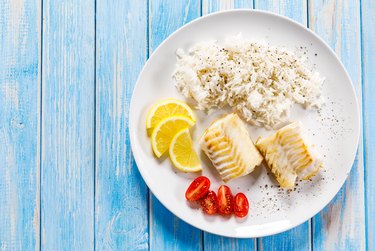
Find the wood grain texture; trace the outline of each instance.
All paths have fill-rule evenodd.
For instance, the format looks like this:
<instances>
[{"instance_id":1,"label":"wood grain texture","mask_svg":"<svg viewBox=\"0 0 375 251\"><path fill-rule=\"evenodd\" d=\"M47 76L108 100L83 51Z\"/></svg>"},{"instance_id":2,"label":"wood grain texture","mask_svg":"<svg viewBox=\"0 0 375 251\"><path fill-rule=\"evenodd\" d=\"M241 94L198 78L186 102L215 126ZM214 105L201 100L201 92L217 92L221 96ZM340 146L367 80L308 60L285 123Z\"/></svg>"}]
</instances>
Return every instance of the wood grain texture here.
<instances>
[{"instance_id":1,"label":"wood grain texture","mask_svg":"<svg viewBox=\"0 0 375 251\"><path fill-rule=\"evenodd\" d=\"M256 250L256 239L240 239L223 237L207 233L204 233L204 250L210 251L219 250ZM253 1L224 0L202 0L202 14L204 15L209 14L213 12L231 9L240 8L253 8Z\"/></svg>"},{"instance_id":2,"label":"wood grain texture","mask_svg":"<svg viewBox=\"0 0 375 251\"><path fill-rule=\"evenodd\" d=\"M259 238L258 243L259 250L311 250L311 239L310 222L308 221L288 231L275 235L269 237ZM307 0L300 1L288 0L277 1L275 0L269 1L255 0L255 8L269 11L286 16L306 26L307 24Z\"/></svg>"},{"instance_id":3,"label":"wood grain texture","mask_svg":"<svg viewBox=\"0 0 375 251\"><path fill-rule=\"evenodd\" d=\"M367 250L375 250L375 179L375 105L374 101L375 91L375 32L375 20L374 16L375 10L375 1L371 0L363 0L361 8L362 12L362 18L361 22L362 26L362 53L363 101L363 108L364 144L364 149L365 157L364 161L365 167L365 175L366 207L366 230Z\"/></svg>"},{"instance_id":4,"label":"wood grain texture","mask_svg":"<svg viewBox=\"0 0 375 251\"><path fill-rule=\"evenodd\" d=\"M148 249L148 190L139 173L131 153L128 124L128 114L132 92L138 75L146 60L147 54L147 1L117 1L97 0L96 31L96 147L95 231L96 250L143 250Z\"/></svg>"},{"instance_id":5,"label":"wood grain texture","mask_svg":"<svg viewBox=\"0 0 375 251\"><path fill-rule=\"evenodd\" d=\"M43 55L42 84L42 158L41 181L41 239L42 250L93 250L94 246L94 109L94 76L95 8L94 1L90 0L74 1L76 0L50 1L44 0L43 5Z\"/></svg>"},{"instance_id":6,"label":"wood grain texture","mask_svg":"<svg viewBox=\"0 0 375 251\"><path fill-rule=\"evenodd\" d=\"M199 250L202 248L201 241L201 231L180 220L170 212L152 195L150 199L150 250ZM185 0L181 1L167 0L150 0L149 5L149 49L150 53L156 49L158 45L174 31L183 25L199 16L200 12L200 3L196 0Z\"/></svg>"},{"instance_id":7,"label":"wood grain texture","mask_svg":"<svg viewBox=\"0 0 375 251\"><path fill-rule=\"evenodd\" d=\"M254 8L257 9L264 10L276 13L281 15L286 16L306 26L307 26L307 0L302 0L298 1L292 0L280 0L282 1L274 0L269 0L265 1L263 0L255 0L254 4Z\"/></svg>"},{"instance_id":8,"label":"wood grain texture","mask_svg":"<svg viewBox=\"0 0 375 251\"><path fill-rule=\"evenodd\" d=\"M204 15L219 11L234 9L243 8L248 8L252 9L253 7L253 1L243 0L202 0L202 14Z\"/></svg>"},{"instance_id":9,"label":"wood grain texture","mask_svg":"<svg viewBox=\"0 0 375 251\"><path fill-rule=\"evenodd\" d=\"M39 250L39 200L40 140L39 126L40 116L40 76L41 62L40 58L41 34L41 19L40 12L42 3L38 0L5 0L0 2L0 120L0 160L0 250Z\"/></svg>"},{"instance_id":10,"label":"wood grain texture","mask_svg":"<svg viewBox=\"0 0 375 251\"><path fill-rule=\"evenodd\" d=\"M210 251L223 250L221 251L232 250L247 250L245 251L257 250L256 241L258 240L255 238L241 239L235 238L231 238L223 237L207 233L204 233L204 250Z\"/></svg>"},{"instance_id":11,"label":"wood grain texture","mask_svg":"<svg viewBox=\"0 0 375 251\"><path fill-rule=\"evenodd\" d=\"M364 250L365 246L365 226L364 222L365 218L364 201L364 182L362 140L360 142L357 156L350 174L344 186L329 205L322 211L318 215L313 218L313 246L315 250ZM360 26L360 10L359 1L336 1L310 0L309 12L310 20L310 28L323 38L334 50L346 67L356 90L359 101L360 107L362 106L361 69Z\"/></svg>"}]
</instances>

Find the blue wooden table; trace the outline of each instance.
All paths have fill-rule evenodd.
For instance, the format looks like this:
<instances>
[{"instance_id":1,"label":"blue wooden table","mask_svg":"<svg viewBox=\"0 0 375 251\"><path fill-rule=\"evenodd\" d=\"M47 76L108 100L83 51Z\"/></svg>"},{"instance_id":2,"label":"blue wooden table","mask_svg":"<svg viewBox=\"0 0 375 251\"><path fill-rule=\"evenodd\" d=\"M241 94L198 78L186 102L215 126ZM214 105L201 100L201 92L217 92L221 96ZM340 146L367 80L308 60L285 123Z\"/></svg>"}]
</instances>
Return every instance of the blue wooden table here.
<instances>
[{"instance_id":1,"label":"blue wooden table","mask_svg":"<svg viewBox=\"0 0 375 251\"><path fill-rule=\"evenodd\" d=\"M0 250L236 250L375 250L375 28L375 0L256 0L252 1L188 0L78 0L0 0L0 237ZM331 46L344 63L353 81L362 110L362 135L356 159L348 180L333 201L321 212L307 222L287 232L270 237L254 239L229 239L205 233L188 225L175 217L154 198L140 176L131 153L128 130L128 116L130 99L137 76L148 57L167 36L189 21L212 12L232 8L252 8L266 10L288 16L313 30Z\"/></svg>"}]
</instances>

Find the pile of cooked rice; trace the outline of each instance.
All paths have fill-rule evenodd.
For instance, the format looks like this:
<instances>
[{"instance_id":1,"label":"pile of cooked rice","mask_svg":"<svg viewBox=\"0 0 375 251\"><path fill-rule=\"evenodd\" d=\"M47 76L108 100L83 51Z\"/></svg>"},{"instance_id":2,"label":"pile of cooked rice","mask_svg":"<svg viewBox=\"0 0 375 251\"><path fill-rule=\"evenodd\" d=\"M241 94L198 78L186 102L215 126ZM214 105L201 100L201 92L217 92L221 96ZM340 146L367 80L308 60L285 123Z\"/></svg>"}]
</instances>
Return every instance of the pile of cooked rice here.
<instances>
[{"instance_id":1,"label":"pile of cooked rice","mask_svg":"<svg viewBox=\"0 0 375 251\"><path fill-rule=\"evenodd\" d=\"M200 42L191 47L187 54L181 49L177 50L177 67L173 76L176 82L176 87L184 96L193 98L197 103L197 109L208 111L213 108L220 108L229 105L246 120L252 124L269 128L275 128L287 121L291 107L296 103L302 105L306 108L315 107L320 107L322 103L321 90L324 79L318 73L306 65L305 58L284 48L273 46L263 43L246 40L240 35L226 39L222 44L217 41Z\"/></svg>"}]
</instances>

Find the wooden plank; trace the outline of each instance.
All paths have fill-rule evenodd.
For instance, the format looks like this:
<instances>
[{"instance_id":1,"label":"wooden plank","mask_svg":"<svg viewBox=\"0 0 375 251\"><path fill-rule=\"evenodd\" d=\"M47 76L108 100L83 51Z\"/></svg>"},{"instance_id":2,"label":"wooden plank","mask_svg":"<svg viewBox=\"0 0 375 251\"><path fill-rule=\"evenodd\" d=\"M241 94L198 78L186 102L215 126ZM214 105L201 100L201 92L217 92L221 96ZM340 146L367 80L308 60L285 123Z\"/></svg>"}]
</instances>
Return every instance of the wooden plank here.
<instances>
[{"instance_id":1,"label":"wooden plank","mask_svg":"<svg viewBox=\"0 0 375 251\"><path fill-rule=\"evenodd\" d=\"M138 75L146 60L147 46L147 1L115 1L97 0L96 29L96 92L96 151L95 230L96 250L127 250L132 249L143 250L148 248L148 190L139 173L131 153L128 128L128 113L132 91Z\"/></svg>"},{"instance_id":2,"label":"wooden plank","mask_svg":"<svg viewBox=\"0 0 375 251\"><path fill-rule=\"evenodd\" d=\"M375 250L375 189L375 109L374 105L375 85L375 71L374 73L375 65L375 21L374 17L375 9L375 1L371 0L363 0L361 8L362 12L362 52L363 94L364 144L364 149L365 157L364 161L365 167L365 176L366 206L366 230L367 250Z\"/></svg>"},{"instance_id":3,"label":"wooden plank","mask_svg":"<svg viewBox=\"0 0 375 251\"><path fill-rule=\"evenodd\" d=\"M338 194L328 206L323 211L313 218L313 248L316 250L364 250L365 246L365 233L364 186L362 139L359 145L358 153L352 170L345 184ZM323 38L335 51L346 67L356 90L360 105L362 105L361 76L360 19L360 8L359 1L338 1L310 0L309 3L310 28Z\"/></svg>"},{"instance_id":4,"label":"wooden plank","mask_svg":"<svg viewBox=\"0 0 375 251\"><path fill-rule=\"evenodd\" d=\"M307 26L307 0L298 1L288 0L280 0L282 1L272 0L265 1L259 0L255 0L254 7L255 8L257 9L270 11L278 14L286 16L306 26Z\"/></svg>"},{"instance_id":5,"label":"wooden plank","mask_svg":"<svg viewBox=\"0 0 375 251\"><path fill-rule=\"evenodd\" d=\"M42 3L38 0L5 0L0 2L0 28L1 32L0 39L0 117L0 143L1 147L0 156L1 161L0 166L0 250L39 250L39 217L40 213L39 208L40 132L39 128L40 114L40 82L41 62L40 58L41 34L41 19L40 12Z\"/></svg>"},{"instance_id":6,"label":"wooden plank","mask_svg":"<svg viewBox=\"0 0 375 251\"><path fill-rule=\"evenodd\" d=\"M256 248L256 239L242 239L228 238L215 235L207 233L204 233L204 250L255 250ZM203 15L205 15L213 12L231 9L240 8L253 8L253 1L241 1L235 0L237 1L227 0L203 0L202 5Z\"/></svg>"},{"instance_id":7,"label":"wooden plank","mask_svg":"<svg viewBox=\"0 0 375 251\"><path fill-rule=\"evenodd\" d=\"M252 9L253 7L253 1L241 0L202 0L202 14L204 15L209 14L213 12L221 11L225 10L241 8L248 8Z\"/></svg>"},{"instance_id":8,"label":"wooden plank","mask_svg":"<svg viewBox=\"0 0 375 251\"><path fill-rule=\"evenodd\" d=\"M311 250L311 244L310 225L309 221L302 224L301 225L283 233L268 237L260 238L258 240L259 251L260 250ZM258 9L265 10L277 13L288 17L306 26L307 24L307 0L301 1L286 0L280 1L272 0L274 1L267 1L255 0L255 8Z\"/></svg>"},{"instance_id":9,"label":"wooden plank","mask_svg":"<svg viewBox=\"0 0 375 251\"><path fill-rule=\"evenodd\" d=\"M248 251L252 250L256 250L256 238L241 239L235 238L231 238L223 237L207 233L204 233L204 250L210 251L223 250L248 250Z\"/></svg>"},{"instance_id":10,"label":"wooden plank","mask_svg":"<svg viewBox=\"0 0 375 251\"><path fill-rule=\"evenodd\" d=\"M176 217L170 212L152 195L150 199L150 250L198 250L202 248L201 243L201 231L187 224ZM198 0L185 0L181 1L167 0L151 0L149 3L149 49L150 53L156 49L158 45L174 31L183 25L199 16L200 12L200 4Z\"/></svg>"},{"instance_id":11,"label":"wooden plank","mask_svg":"<svg viewBox=\"0 0 375 251\"><path fill-rule=\"evenodd\" d=\"M94 77L95 41L95 2L91 0L77 1L73 0L53 1L44 0L43 5L43 59L42 82L42 158L41 181L41 214L42 218L41 235L41 245L43 250L93 250L94 244L94 107L95 81Z\"/></svg>"}]
</instances>

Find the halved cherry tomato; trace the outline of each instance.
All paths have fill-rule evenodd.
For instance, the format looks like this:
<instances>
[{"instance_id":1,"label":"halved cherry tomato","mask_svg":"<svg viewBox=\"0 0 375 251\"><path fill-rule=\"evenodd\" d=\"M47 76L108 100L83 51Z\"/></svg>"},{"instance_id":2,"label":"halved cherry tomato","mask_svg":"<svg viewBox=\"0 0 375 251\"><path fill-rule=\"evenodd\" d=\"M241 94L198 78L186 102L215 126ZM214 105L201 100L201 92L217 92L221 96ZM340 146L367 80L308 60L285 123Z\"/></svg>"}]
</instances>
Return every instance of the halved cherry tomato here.
<instances>
[{"instance_id":1,"label":"halved cherry tomato","mask_svg":"<svg viewBox=\"0 0 375 251\"><path fill-rule=\"evenodd\" d=\"M185 194L186 199L190 201L196 201L202 198L208 193L210 186L210 181L207 177L203 176L199 176L191 183L187 190Z\"/></svg>"},{"instance_id":2,"label":"halved cherry tomato","mask_svg":"<svg viewBox=\"0 0 375 251\"><path fill-rule=\"evenodd\" d=\"M219 213L223 214L224 215L228 215L232 213L233 211L233 197L231 191L229 187L225 185L221 185L218 190L218 201L219 205L218 209Z\"/></svg>"},{"instance_id":3,"label":"halved cherry tomato","mask_svg":"<svg viewBox=\"0 0 375 251\"><path fill-rule=\"evenodd\" d=\"M218 208L218 199L216 193L213 191L209 191L206 195L201 201L201 205L204 212L210 215L214 214L217 212Z\"/></svg>"},{"instance_id":4,"label":"halved cherry tomato","mask_svg":"<svg viewBox=\"0 0 375 251\"><path fill-rule=\"evenodd\" d=\"M244 217L248 214L249 208L249 203L247 198L243 193L239 193L235 195L234 200L234 212L235 216L240 217L240 218Z\"/></svg>"}]
</instances>

